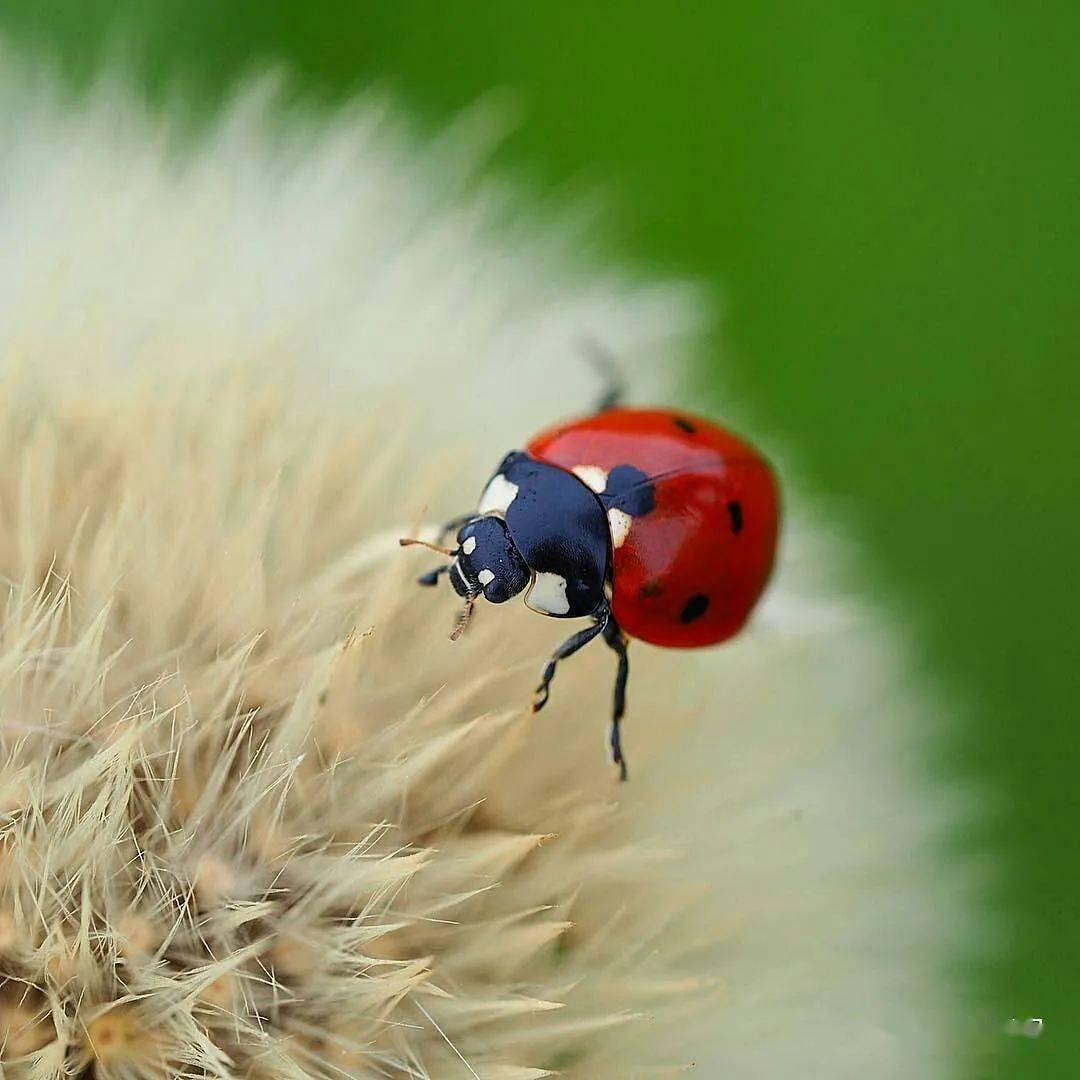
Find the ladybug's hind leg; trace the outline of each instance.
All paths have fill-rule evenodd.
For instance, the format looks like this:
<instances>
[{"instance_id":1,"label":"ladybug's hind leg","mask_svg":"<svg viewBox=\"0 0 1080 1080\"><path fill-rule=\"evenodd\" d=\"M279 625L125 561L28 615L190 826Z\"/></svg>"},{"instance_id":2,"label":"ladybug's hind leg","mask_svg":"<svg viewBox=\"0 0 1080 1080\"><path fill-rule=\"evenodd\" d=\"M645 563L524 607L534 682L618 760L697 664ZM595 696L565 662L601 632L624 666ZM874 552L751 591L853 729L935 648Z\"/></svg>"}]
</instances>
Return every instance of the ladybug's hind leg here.
<instances>
[{"instance_id":1,"label":"ladybug's hind leg","mask_svg":"<svg viewBox=\"0 0 1080 1080\"><path fill-rule=\"evenodd\" d=\"M621 404L625 396L626 387L617 361L607 349L591 338L586 338L583 343L585 356L590 364L602 379L602 388L593 408L596 413L602 413L617 407Z\"/></svg>"},{"instance_id":2,"label":"ladybug's hind leg","mask_svg":"<svg viewBox=\"0 0 1080 1080\"><path fill-rule=\"evenodd\" d=\"M614 689L613 710L610 731L610 749L613 763L618 766L620 780L625 781L628 775L627 767L621 745L621 723L625 710L625 700L629 669L626 638L613 617L609 617L603 631L605 641L618 657L618 666Z\"/></svg>"}]
</instances>

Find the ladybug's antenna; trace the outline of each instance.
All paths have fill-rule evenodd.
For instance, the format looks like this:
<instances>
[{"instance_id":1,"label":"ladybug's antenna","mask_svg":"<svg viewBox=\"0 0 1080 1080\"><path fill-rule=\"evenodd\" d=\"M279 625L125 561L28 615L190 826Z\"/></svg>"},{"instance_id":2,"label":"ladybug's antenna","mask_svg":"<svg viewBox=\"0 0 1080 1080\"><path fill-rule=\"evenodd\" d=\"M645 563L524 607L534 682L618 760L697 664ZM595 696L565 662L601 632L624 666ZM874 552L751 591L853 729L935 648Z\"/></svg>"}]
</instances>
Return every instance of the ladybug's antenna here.
<instances>
[{"instance_id":1,"label":"ladybug's antenna","mask_svg":"<svg viewBox=\"0 0 1080 1080\"><path fill-rule=\"evenodd\" d=\"M421 546L436 552L450 557L454 557L458 554L457 550L448 548L417 538L399 538L399 545L403 547L412 546Z\"/></svg>"},{"instance_id":2,"label":"ladybug's antenna","mask_svg":"<svg viewBox=\"0 0 1080 1080\"><path fill-rule=\"evenodd\" d=\"M473 611L477 597L473 593L466 597L465 606L460 615L456 626L450 637L450 641L456 641L460 638L467 628L471 620Z\"/></svg>"}]
</instances>

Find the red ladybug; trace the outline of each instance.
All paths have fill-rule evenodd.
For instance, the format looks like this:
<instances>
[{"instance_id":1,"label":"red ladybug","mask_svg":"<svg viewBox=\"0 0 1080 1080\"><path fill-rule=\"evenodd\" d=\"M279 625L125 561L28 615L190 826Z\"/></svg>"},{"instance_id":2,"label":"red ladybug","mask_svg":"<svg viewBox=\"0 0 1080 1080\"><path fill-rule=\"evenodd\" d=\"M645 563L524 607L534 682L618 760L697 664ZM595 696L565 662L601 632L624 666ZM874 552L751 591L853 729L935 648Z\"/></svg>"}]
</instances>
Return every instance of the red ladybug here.
<instances>
[{"instance_id":1,"label":"red ladybug","mask_svg":"<svg viewBox=\"0 0 1080 1080\"><path fill-rule=\"evenodd\" d=\"M619 658L609 745L622 780L628 775L619 737L628 674L627 641L633 637L659 646L690 648L718 644L739 632L768 581L773 566L778 532L778 492L772 469L754 447L708 420L673 410L606 407L595 415L546 430L504 458L485 488L476 511L446 524L443 537L457 529L457 549L433 546L454 560L418 579L432 586L444 572L467 605L452 638L460 636L479 596L499 604L524 591L527 607L555 618L589 618L591 623L559 645L546 665L533 699L534 712L545 706L557 663L600 635Z\"/></svg>"}]
</instances>

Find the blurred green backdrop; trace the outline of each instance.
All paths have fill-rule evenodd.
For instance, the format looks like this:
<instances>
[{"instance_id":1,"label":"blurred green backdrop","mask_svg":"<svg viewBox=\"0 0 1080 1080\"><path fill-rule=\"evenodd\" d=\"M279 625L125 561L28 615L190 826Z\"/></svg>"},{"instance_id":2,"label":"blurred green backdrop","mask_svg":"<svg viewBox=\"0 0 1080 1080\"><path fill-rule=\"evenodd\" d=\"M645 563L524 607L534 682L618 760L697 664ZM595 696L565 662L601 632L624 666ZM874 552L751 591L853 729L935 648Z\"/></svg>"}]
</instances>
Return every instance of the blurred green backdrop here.
<instances>
[{"instance_id":1,"label":"blurred green backdrop","mask_svg":"<svg viewBox=\"0 0 1080 1080\"><path fill-rule=\"evenodd\" d=\"M1080 401L1075 249L1080 225L1080 4L1065 2L895 4L764 0L674 4L548 0L544 4L219 0L0 2L0 32L59 54L77 86L120 44L153 94L183 84L211 104L246 70L272 60L289 61L305 94L330 103L377 78L434 127L494 87L511 90L523 117L493 165L527 179L539 197L595 187L610 198L612 253L712 283L728 311L723 389L797 450L827 504L858 533L887 586L913 615L925 667L970 702L970 721L934 767L990 785L1001 795L997 815L955 842L958 858L989 851L1006 860L1008 880L987 889L986 905L1007 917L1011 935L1004 955L963 972L978 995L967 1075L1048 1078L1080 1075L1080 917L1073 720L1078 696L1080 586L1070 559L1078 544L1076 407ZM1007 1039L999 1026L1011 1016L1045 1018L1040 1040Z\"/></svg>"}]
</instances>

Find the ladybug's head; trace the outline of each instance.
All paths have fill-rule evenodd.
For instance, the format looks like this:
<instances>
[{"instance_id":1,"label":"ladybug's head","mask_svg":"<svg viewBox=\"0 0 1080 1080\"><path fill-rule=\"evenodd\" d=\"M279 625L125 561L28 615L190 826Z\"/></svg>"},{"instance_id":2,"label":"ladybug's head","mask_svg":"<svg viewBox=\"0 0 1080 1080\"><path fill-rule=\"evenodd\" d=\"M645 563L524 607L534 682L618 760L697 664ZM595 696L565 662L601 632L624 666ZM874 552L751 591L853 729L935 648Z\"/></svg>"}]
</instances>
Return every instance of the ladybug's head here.
<instances>
[{"instance_id":1,"label":"ladybug's head","mask_svg":"<svg viewBox=\"0 0 1080 1080\"><path fill-rule=\"evenodd\" d=\"M403 538L398 542L403 546L419 545L452 557L451 562L421 576L418 581L423 585L434 586L441 575L448 574L455 591L467 602L451 639L455 640L464 632L470 620L474 604L481 596L493 603L503 603L523 591L535 578L511 537L505 521L499 515L474 516L458 532L458 547L452 550L437 544L414 538Z\"/></svg>"},{"instance_id":2,"label":"ladybug's head","mask_svg":"<svg viewBox=\"0 0 1080 1080\"><path fill-rule=\"evenodd\" d=\"M531 581L531 573L510 536L506 523L498 516L491 515L473 518L458 533L458 546L449 576L455 591L469 601L481 595L491 603L503 603L522 592Z\"/></svg>"}]
</instances>

